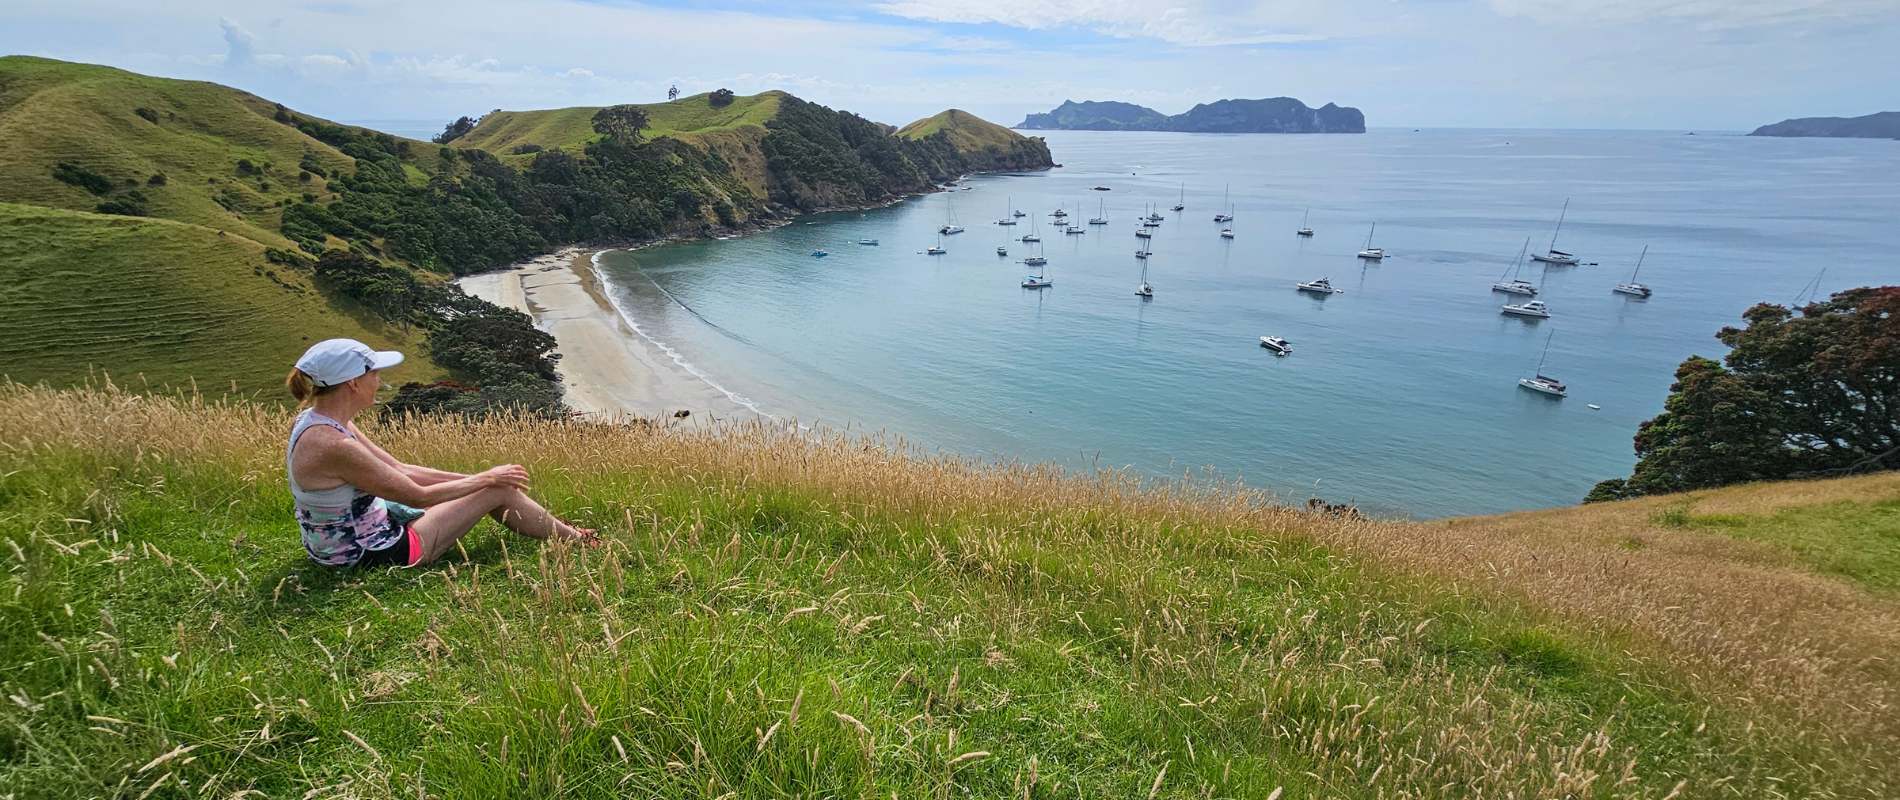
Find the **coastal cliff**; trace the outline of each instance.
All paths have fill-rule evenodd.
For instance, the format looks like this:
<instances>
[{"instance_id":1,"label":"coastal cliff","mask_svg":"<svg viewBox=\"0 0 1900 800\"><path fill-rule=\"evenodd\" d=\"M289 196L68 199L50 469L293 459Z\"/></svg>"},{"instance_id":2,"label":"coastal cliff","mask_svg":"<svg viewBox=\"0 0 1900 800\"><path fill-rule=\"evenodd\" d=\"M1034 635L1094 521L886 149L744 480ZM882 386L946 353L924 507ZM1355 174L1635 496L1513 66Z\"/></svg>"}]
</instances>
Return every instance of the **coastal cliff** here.
<instances>
[{"instance_id":1,"label":"coastal cliff","mask_svg":"<svg viewBox=\"0 0 1900 800\"><path fill-rule=\"evenodd\" d=\"M1261 99L1227 99L1197 105L1182 114L1168 116L1143 106L1113 101L1066 101L1050 112L1029 115L1016 127L1027 130L1109 130L1220 133L1364 133L1365 117L1359 109L1329 104L1313 109L1293 97L1277 97Z\"/></svg>"}]
</instances>

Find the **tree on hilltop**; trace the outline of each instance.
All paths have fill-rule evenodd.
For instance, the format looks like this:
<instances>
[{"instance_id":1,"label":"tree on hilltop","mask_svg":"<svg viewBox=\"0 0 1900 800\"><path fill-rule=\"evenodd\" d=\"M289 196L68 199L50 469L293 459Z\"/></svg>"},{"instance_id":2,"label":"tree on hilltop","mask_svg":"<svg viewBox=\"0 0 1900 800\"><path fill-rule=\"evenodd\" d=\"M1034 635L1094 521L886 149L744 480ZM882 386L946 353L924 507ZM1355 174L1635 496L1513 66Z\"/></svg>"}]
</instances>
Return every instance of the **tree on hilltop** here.
<instances>
[{"instance_id":1,"label":"tree on hilltop","mask_svg":"<svg viewBox=\"0 0 1900 800\"><path fill-rule=\"evenodd\" d=\"M735 98L735 94L730 90L725 88L721 88L709 93L708 100L710 106L716 108L724 107L731 104Z\"/></svg>"},{"instance_id":2,"label":"tree on hilltop","mask_svg":"<svg viewBox=\"0 0 1900 800\"><path fill-rule=\"evenodd\" d=\"M466 116L462 116L447 125L442 133L432 138L432 142L439 144L447 144L465 135L474 129L480 120Z\"/></svg>"},{"instance_id":3,"label":"tree on hilltop","mask_svg":"<svg viewBox=\"0 0 1900 800\"><path fill-rule=\"evenodd\" d=\"M1716 337L1732 350L1721 363L1696 355L1680 365L1663 412L1640 426L1634 442L1639 460L1629 478L1604 481L1593 489L1586 501L1698 489L1750 481L1900 469L1900 286L1849 289L1795 311L1780 305L1761 303L1744 312L1745 327L1724 327Z\"/></svg>"},{"instance_id":4,"label":"tree on hilltop","mask_svg":"<svg viewBox=\"0 0 1900 800\"><path fill-rule=\"evenodd\" d=\"M592 129L605 138L623 144L634 144L639 142L641 138L640 131L649 125L648 116L642 108L634 105L618 105L601 108L592 118Z\"/></svg>"}]
</instances>

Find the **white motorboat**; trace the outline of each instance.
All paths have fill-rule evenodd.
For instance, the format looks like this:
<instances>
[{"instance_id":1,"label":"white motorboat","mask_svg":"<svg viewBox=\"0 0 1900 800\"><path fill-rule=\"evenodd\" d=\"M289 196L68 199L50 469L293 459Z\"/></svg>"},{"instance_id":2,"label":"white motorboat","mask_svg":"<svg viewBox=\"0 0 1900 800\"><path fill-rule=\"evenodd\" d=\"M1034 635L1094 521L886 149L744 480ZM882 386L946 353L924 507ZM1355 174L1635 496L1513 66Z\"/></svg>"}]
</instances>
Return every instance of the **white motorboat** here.
<instances>
[{"instance_id":1,"label":"white motorboat","mask_svg":"<svg viewBox=\"0 0 1900 800\"><path fill-rule=\"evenodd\" d=\"M819 258L826 257L829 255L828 251L821 249L816 249L811 252L811 256Z\"/></svg>"},{"instance_id":2,"label":"white motorboat","mask_svg":"<svg viewBox=\"0 0 1900 800\"><path fill-rule=\"evenodd\" d=\"M939 229L939 233L945 235L950 235L959 234L965 231L963 227L956 225L952 225L946 224Z\"/></svg>"},{"instance_id":3,"label":"white motorboat","mask_svg":"<svg viewBox=\"0 0 1900 800\"><path fill-rule=\"evenodd\" d=\"M1035 243L1041 241L1040 237L1032 233L1020 237L1019 241L1025 243Z\"/></svg>"},{"instance_id":4,"label":"white motorboat","mask_svg":"<svg viewBox=\"0 0 1900 800\"><path fill-rule=\"evenodd\" d=\"M1645 285L1635 281L1646 254L1647 246L1645 246L1633 271L1629 282L1619 284L1614 288L1613 292L1640 298L1649 298L1652 294L1652 290Z\"/></svg>"},{"instance_id":5,"label":"white motorboat","mask_svg":"<svg viewBox=\"0 0 1900 800\"><path fill-rule=\"evenodd\" d=\"M1047 265L1047 258L1039 255L1025 257L1023 264L1030 266L1038 266Z\"/></svg>"},{"instance_id":6,"label":"white motorboat","mask_svg":"<svg viewBox=\"0 0 1900 800\"><path fill-rule=\"evenodd\" d=\"M1225 228L1219 234L1221 238L1228 239L1234 239L1234 233L1231 228Z\"/></svg>"},{"instance_id":7,"label":"white motorboat","mask_svg":"<svg viewBox=\"0 0 1900 800\"><path fill-rule=\"evenodd\" d=\"M1532 258L1537 261L1564 266L1573 266L1580 263L1578 257L1573 254L1555 248L1556 241L1567 212L1568 197L1564 203L1554 230L1550 246L1546 254L1533 254Z\"/></svg>"},{"instance_id":8,"label":"white motorboat","mask_svg":"<svg viewBox=\"0 0 1900 800\"><path fill-rule=\"evenodd\" d=\"M1520 273L1525 255L1531 239L1527 238L1520 253L1511 266L1500 277L1500 281L1494 283L1491 287L1492 291L1535 297L1539 290L1528 281L1514 276Z\"/></svg>"},{"instance_id":9,"label":"white motorboat","mask_svg":"<svg viewBox=\"0 0 1900 800\"><path fill-rule=\"evenodd\" d=\"M1005 226L1014 226L1018 224L1016 220L1012 218L1003 218L1005 219L1000 219L995 222L996 225Z\"/></svg>"},{"instance_id":10,"label":"white motorboat","mask_svg":"<svg viewBox=\"0 0 1900 800\"><path fill-rule=\"evenodd\" d=\"M1366 242L1366 246L1357 254L1357 258L1377 261L1383 259L1386 254L1383 248L1375 248L1371 247L1374 232L1376 232L1376 223L1373 223L1368 235Z\"/></svg>"},{"instance_id":11,"label":"white motorboat","mask_svg":"<svg viewBox=\"0 0 1900 800\"><path fill-rule=\"evenodd\" d=\"M1303 213L1302 226L1296 232L1296 236L1307 237L1313 237L1314 231L1307 225L1307 221L1310 216L1310 208Z\"/></svg>"},{"instance_id":12,"label":"white motorboat","mask_svg":"<svg viewBox=\"0 0 1900 800\"><path fill-rule=\"evenodd\" d=\"M875 246L879 245L879 240L874 238L864 238L857 240L857 244L867 246Z\"/></svg>"},{"instance_id":13,"label":"white motorboat","mask_svg":"<svg viewBox=\"0 0 1900 800\"><path fill-rule=\"evenodd\" d=\"M1052 280L1040 276L1032 275L1024 278L1021 283L1021 287L1029 289L1039 289L1051 287L1053 284Z\"/></svg>"},{"instance_id":14,"label":"white motorboat","mask_svg":"<svg viewBox=\"0 0 1900 800\"><path fill-rule=\"evenodd\" d=\"M1547 338L1546 344L1540 359L1538 367L1533 377L1521 378L1517 383L1521 387L1559 398L1567 397L1567 388L1563 382L1555 378L1543 374L1542 370L1546 360L1551 339L1554 335L1554 329Z\"/></svg>"},{"instance_id":15,"label":"white motorboat","mask_svg":"<svg viewBox=\"0 0 1900 800\"><path fill-rule=\"evenodd\" d=\"M1271 336L1260 336L1260 343L1262 347L1268 349L1278 356L1284 356L1292 353L1292 348L1289 342L1283 338Z\"/></svg>"},{"instance_id":16,"label":"white motorboat","mask_svg":"<svg viewBox=\"0 0 1900 800\"><path fill-rule=\"evenodd\" d=\"M1313 281L1296 283L1296 287L1298 291L1329 295L1343 292L1343 290L1334 287L1328 278L1324 277Z\"/></svg>"},{"instance_id":17,"label":"white motorboat","mask_svg":"<svg viewBox=\"0 0 1900 800\"><path fill-rule=\"evenodd\" d=\"M1540 300L1531 300L1521 304L1505 304L1501 306L1501 313L1525 317L1544 319L1551 316L1545 303Z\"/></svg>"},{"instance_id":18,"label":"white motorboat","mask_svg":"<svg viewBox=\"0 0 1900 800\"><path fill-rule=\"evenodd\" d=\"M1064 229L1065 235L1074 235L1085 234L1088 230L1082 226L1071 225Z\"/></svg>"},{"instance_id":19,"label":"white motorboat","mask_svg":"<svg viewBox=\"0 0 1900 800\"><path fill-rule=\"evenodd\" d=\"M1000 257L1006 257L1008 254L1007 247L1000 245L996 249L996 254Z\"/></svg>"}]
</instances>

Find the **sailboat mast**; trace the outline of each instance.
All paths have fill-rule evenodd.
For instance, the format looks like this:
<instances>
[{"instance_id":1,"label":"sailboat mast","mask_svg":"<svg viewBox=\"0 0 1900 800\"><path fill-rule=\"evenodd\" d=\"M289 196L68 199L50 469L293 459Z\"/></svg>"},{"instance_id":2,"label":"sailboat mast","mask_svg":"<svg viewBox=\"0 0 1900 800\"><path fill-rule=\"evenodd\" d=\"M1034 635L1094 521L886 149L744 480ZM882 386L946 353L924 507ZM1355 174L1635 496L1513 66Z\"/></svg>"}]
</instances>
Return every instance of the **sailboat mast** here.
<instances>
[{"instance_id":1,"label":"sailboat mast","mask_svg":"<svg viewBox=\"0 0 1900 800\"><path fill-rule=\"evenodd\" d=\"M1528 251L1528 246L1531 241L1531 237L1527 236L1526 240L1513 266L1513 278L1521 277L1521 268L1525 257Z\"/></svg>"},{"instance_id":2,"label":"sailboat mast","mask_svg":"<svg viewBox=\"0 0 1900 800\"><path fill-rule=\"evenodd\" d=\"M1638 274L1643 261L1646 256L1647 246L1645 245L1642 251L1639 255L1639 259L1630 279L1630 283L1635 283Z\"/></svg>"},{"instance_id":3,"label":"sailboat mast","mask_svg":"<svg viewBox=\"0 0 1900 800\"><path fill-rule=\"evenodd\" d=\"M1542 377L1542 369L1546 361L1551 340L1554 336L1554 328L1547 336L1547 340L1540 359L1536 372L1538 376Z\"/></svg>"},{"instance_id":4,"label":"sailboat mast","mask_svg":"<svg viewBox=\"0 0 1900 800\"><path fill-rule=\"evenodd\" d=\"M1564 203L1552 237L1550 249L1554 251L1556 241L1565 217L1567 213L1567 209L1569 198L1567 198Z\"/></svg>"},{"instance_id":5,"label":"sailboat mast","mask_svg":"<svg viewBox=\"0 0 1900 800\"><path fill-rule=\"evenodd\" d=\"M1376 222L1370 227L1364 250L1365 249L1370 249L1374 236L1374 232L1376 232Z\"/></svg>"}]
</instances>

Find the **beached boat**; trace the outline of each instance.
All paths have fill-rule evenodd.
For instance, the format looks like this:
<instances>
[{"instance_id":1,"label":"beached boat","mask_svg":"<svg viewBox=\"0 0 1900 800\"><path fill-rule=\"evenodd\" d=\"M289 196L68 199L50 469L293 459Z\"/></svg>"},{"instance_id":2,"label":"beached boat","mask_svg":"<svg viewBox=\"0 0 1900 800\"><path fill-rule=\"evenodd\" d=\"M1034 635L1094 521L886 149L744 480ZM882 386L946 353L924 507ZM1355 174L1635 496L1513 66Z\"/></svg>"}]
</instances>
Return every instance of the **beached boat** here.
<instances>
[{"instance_id":1,"label":"beached boat","mask_svg":"<svg viewBox=\"0 0 1900 800\"><path fill-rule=\"evenodd\" d=\"M1386 254L1383 248L1377 248L1371 247L1373 236L1376 231L1376 221L1369 230L1368 236L1366 240L1366 245L1358 254L1358 258L1376 261L1383 259Z\"/></svg>"},{"instance_id":2,"label":"beached boat","mask_svg":"<svg viewBox=\"0 0 1900 800\"><path fill-rule=\"evenodd\" d=\"M1551 339L1554 335L1554 329L1547 338L1546 344L1533 377L1521 378L1518 382L1520 387L1532 390L1543 394L1560 398L1567 396L1567 387L1563 382L1555 378L1544 375L1542 371L1546 360Z\"/></svg>"},{"instance_id":3,"label":"beached boat","mask_svg":"<svg viewBox=\"0 0 1900 800\"><path fill-rule=\"evenodd\" d=\"M1520 273L1524 258L1531 240L1527 237L1519 255L1501 277L1499 282L1494 283L1491 287L1492 291L1535 297L1538 293L1538 289L1532 283L1515 276Z\"/></svg>"},{"instance_id":4,"label":"beached boat","mask_svg":"<svg viewBox=\"0 0 1900 800\"><path fill-rule=\"evenodd\" d=\"M1548 252L1544 254L1533 254L1532 258L1538 261L1553 264L1567 266L1573 266L1579 263L1578 257L1573 254L1556 249L1555 245L1567 212L1568 197L1564 203L1555 227Z\"/></svg>"},{"instance_id":5,"label":"beached boat","mask_svg":"<svg viewBox=\"0 0 1900 800\"><path fill-rule=\"evenodd\" d=\"M1501 312L1505 314L1531 318L1545 319L1551 316L1546 304L1540 300L1531 300L1521 304L1505 304L1501 306Z\"/></svg>"},{"instance_id":6,"label":"beached boat","mask_svg":"<svg viewBox=\"0 0 1900 800\"><path fill-rule=\"evenodd\" d=\"M1296 283L1297 291L1328 295L1344 291L1334 287L1328 278L1324 277L1313 281Z\"/></svg>"},{"instance_id":7,"label":"beached boat","mask_svg":"<svg viewBox=\"0 0 1900 800\"><path fill-rule=\"evenodd\" d=\"M1645 285L1636 281L1643 261L1646 256L1647 246L1645 245L1628 283L1620 283L1614 288L1613 292L1640 298L1649 298L1652 294L1652 290Z\"/></svg>"},{"instance_id":8,"label":"beached boat","mask_svg":"<svg viewBox=\"0 0 1900 800\"><path fill-rule=\"evenodd\" d=\"M1260 346L1273 352L1277 356L1284 356L1292 353L1292 348L1289 342L1283 338L1271 336L1260 336Z\"/></svg>"}]
</instances>

